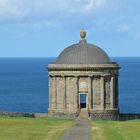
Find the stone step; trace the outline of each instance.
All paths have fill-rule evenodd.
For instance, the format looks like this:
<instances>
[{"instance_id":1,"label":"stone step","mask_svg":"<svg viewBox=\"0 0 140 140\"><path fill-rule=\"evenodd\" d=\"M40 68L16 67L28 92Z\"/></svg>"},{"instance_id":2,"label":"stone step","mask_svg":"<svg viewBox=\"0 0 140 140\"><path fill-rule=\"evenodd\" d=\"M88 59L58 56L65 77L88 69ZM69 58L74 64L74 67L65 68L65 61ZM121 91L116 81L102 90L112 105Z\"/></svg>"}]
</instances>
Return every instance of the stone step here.
<instances>
[{"instance_id":1,"label":"stone step","mask_svg":"<svg viewBox=\"0 0 140 140\"><path fill-rule=\"evenodd\" d=\"M81 109L80 113L78 118L81 119L88 119L89 117L89 115L87 109Z\"/></svg>"}]
</instances>

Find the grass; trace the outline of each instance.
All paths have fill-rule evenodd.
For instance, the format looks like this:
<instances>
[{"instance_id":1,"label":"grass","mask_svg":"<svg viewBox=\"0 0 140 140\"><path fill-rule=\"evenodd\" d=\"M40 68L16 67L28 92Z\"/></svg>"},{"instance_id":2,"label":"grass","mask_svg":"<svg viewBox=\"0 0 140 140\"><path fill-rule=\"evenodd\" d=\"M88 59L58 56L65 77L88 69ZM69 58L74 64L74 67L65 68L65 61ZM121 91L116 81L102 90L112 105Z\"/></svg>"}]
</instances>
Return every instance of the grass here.
<instances>
[{"instance_id":1,"label":"grass","mask_svg":"<svg viewBox=\"0 0 140 140\"><path fill-rule=\"evenodd\" d=\"M136 120L134 121L119 122L115 121L92 121L91 133L92 139L93 140L140 140L140 120Z\"/></svg>"},{"instance_id":2,"label":"grass","mask_svg":"<svg viewBox=\"0 0 140 140\"><path fill-rule=\"evenodd\" d=\"M74 121L69 119L63 119L49 118L43 119L25 118L14 118L4 117L0 117L0 140L59 140L64 131L65 130L73 126L74 125Z\"/></svg>"},{"instance_id":3,"label":"grass","mask_svg":"<svg viewBox=\"0 0 140 140\"><path fill-rule=\"evenodd\" d=\"M66 129L67 129L71 127L75 124L75 120L65 119L52 118L40 119L20 117L13 118L7 117L0 117L0 140L59 140ZM92 126L91 129L91 134L92 140L140 140L140 120L137 120L133 121L120 122L114 121L91 121Z\"/></svg>"}]
</instances>

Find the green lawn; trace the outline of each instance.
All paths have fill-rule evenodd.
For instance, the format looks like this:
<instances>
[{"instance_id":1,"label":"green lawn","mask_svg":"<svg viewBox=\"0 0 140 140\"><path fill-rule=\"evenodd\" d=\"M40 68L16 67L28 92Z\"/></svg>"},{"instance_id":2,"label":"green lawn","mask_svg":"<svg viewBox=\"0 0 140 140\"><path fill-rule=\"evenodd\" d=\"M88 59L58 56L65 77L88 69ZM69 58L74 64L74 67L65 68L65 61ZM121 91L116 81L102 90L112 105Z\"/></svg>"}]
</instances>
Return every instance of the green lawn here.
<instances>
[{"instance_id":1,"label":"green lawn","mask_svg":"<svg viewBox=\"0 0 140 140\"><path fill-rule=\"evenodd\" d=\"M73 126L74 125L74 121L73 120L63 119L48 118L44 119L25 118L14 118L4 117L0 117L0 140L58 140L66 129Z\"/></svg>"},{"instance_id":2,"label":"green lawn","mask_svg":"<svg viewBox=\"0 0 140 140\"><path fill-rule=\"evenodd\" d=\"M134 121L119 122L111 121L92 121L92 125L91 132L92 140L140 140L140 120L136 120Z\"/></svg>"}]
</instances>

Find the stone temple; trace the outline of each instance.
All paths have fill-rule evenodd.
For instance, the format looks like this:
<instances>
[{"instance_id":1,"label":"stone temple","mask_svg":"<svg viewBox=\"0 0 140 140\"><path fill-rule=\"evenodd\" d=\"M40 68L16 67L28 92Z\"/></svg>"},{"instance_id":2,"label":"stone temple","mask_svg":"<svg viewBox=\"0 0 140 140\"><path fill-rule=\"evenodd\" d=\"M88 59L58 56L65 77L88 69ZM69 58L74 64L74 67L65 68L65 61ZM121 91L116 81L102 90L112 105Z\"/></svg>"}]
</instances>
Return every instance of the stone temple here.
<instances>
[{"instance_id":1,"label":"stone temple","mask_svg":"<svg viewBox=\"0 0 140 140\"><path fill-rule=\"evenodd\" d=\"M109 57L102 49L95 45L87 43L85 38L87 33L83 30L81 30L80 35L81 38L79 42L70 46L63 50L54 63L48 65L49 79L49 113L51 116L64 117L77 117L82 109L87 110L90 118L95 119L107 119L116 120L118 116L119 112L118 105L118 83L119 65L115 62L111 62L111 59Z\"/></svg>"}]
</instances>

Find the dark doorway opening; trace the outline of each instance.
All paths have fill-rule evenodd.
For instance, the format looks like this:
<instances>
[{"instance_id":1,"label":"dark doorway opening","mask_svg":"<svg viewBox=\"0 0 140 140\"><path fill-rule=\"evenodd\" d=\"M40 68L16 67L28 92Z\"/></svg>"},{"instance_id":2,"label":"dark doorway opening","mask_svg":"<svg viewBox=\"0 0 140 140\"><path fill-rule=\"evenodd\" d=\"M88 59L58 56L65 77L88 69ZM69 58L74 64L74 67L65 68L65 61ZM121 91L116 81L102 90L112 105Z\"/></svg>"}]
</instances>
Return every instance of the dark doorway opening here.
<instances>
[{"instance_id":1,"label":"dark doorway opening","mask_svg":"<svg viewBox=\"0 0 140 140\"><path fill-rule=\"evenodd\" d=\"M86 98L87 94L80 94L80 108L86 108Z\"/></svg>"}]
</instances>

